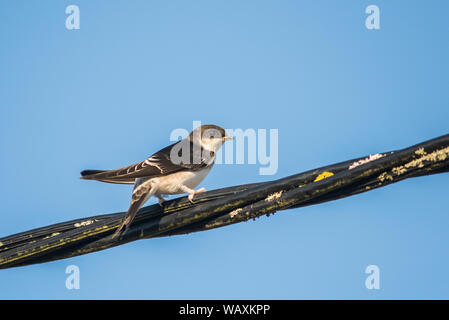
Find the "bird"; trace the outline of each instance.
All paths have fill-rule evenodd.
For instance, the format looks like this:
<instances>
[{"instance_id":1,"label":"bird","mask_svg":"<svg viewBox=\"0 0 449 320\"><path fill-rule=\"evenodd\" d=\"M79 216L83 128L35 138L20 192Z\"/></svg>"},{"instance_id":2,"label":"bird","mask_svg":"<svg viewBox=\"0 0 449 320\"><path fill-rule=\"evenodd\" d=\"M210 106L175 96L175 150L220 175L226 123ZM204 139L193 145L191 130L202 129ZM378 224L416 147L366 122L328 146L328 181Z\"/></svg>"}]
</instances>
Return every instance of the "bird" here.
<instances>
[{"instance_id":1,"label":"bird","mask_svg":"<svg viewBox=\"0 0 449 320\"><path fill-rule=\"evenodd\" d=\"M81 179L88 180L94 180L102 182L120 184L134 184L130 206L121 224L112 236L113 239L119 236L124 228L126 233L134 219L137 212L147 200L154 196L158 198L159 205L163 206L164 196L178 194L187 193L189 201L193 203L194 196L207 190L205 188L195 189L204 179L208 174L216 161L216 153L226 141L234 138L226 134L224 129L216 125L209 124L199 126L192 131L187 137L160 150L141 162L117 169L111 170L85 170L81 172Z\"/></svg>"}]
</instances>

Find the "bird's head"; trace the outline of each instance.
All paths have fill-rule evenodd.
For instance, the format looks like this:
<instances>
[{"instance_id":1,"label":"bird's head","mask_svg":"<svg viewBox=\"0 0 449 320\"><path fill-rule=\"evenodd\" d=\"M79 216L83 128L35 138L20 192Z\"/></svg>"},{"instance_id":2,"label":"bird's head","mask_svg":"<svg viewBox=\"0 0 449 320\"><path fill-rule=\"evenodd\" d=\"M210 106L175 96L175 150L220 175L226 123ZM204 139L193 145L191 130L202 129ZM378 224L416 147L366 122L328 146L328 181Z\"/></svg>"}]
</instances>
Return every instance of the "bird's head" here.
<instances>
[{"instance_id":1,"label":"bird's head","mask_svg":"<svg viewBox=\"0 0 449 320\"><path fill-rule=\"evenodd\" d=\"M224 129L218 126L214 125L203 125L196 128L191 132L189 136L189 140L199 144L202 148L210 151L217 152L225 141L234 138L231 136L227 135Z\"/></svg>"}]
</instances>

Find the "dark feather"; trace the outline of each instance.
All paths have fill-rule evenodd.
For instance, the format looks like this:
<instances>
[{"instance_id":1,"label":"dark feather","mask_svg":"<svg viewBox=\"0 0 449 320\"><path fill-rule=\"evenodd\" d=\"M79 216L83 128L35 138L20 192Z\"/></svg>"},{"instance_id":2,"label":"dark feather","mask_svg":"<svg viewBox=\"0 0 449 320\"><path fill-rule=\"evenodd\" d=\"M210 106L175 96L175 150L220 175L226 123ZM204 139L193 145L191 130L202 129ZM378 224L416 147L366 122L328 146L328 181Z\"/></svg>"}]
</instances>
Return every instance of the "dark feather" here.
<instances>
[{"instance_id":1,"label":"dark feather","mask_svg":"<svg viewBox=\"0 0 449 320\"><path fill-rule=\"evenodd\" d=\"M201 159L202 150L199 146L188 140L182 140L166 147L157 152L147 159L138 163L129 166L114 170L86 170L81 173L83 179L96 180L104 182L128 184L134 183L136 178L151 178L169 174L185 170L199 170L204 168L213 164L213 161L208 161L216 156L210 153L211 159ZM182 159L183 148L178 143L189 143L189 150L190 154L186 157L187 161L179 163L173 163L171 157L172 150L176 145L178 150L178 155ZM175 148L173 152L177 151Z\"/></svg>"},{"instance_id":2,"label":"dark feather","mask_svg":"<svg viewBox=\"0 0 449 320\"><path fill-rule=\"evenodd\" d=\"M84 170L81 172L81 176L83 177L96 174L101 173L106 171L104 170Z\"/></svg>"},{"instance_id":3,"label":"dark feather","mask_svg":"<svg viewBox=\"0 0 449 320\"><path fill-rule=\"evenodd\" d=\"M111 238L116 238L121 232L125 226L125 233L129 228L134 219L137 212L141 207L146 200L147 196L151 197L150 196L154 194L154 190L152 190L149 180L145 180L140 183L135 185L132 196L131 204L120 226L115 232Z\"/></svg>"}]
</instances>

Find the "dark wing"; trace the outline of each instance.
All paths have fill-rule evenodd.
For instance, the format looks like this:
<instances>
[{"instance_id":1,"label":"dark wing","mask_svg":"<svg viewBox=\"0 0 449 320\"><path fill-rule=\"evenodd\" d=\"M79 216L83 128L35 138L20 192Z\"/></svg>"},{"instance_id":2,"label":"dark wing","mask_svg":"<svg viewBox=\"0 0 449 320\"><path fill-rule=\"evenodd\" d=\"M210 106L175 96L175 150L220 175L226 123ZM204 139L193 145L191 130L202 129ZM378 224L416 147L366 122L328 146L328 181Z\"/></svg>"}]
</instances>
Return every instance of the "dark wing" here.
<instances>
[{"instance_id":1,"label":"dark wing","mask_svg":"<svg viewBox=\"0 0 449 320\"><path fill-rule=\"evenodd\" d=\"M137 212L142 206L147 199L152 196L156 192L152 187L152 183L148 183L149 179L145 179L144 181L139 184L136 184L133 191L131 203L129 208L120 226L115 232L111 238L116 238L120 234L122 229L125 227L125 233L129 228L134 219Z\"/></svg>"},{"instance_id":2,"label":"dark wing","mask_svg":"<svg viewBox=\"0 0 449 320\"><path fill-rule=\"evenodd\" d=\"M134 183L135 179L144 177L148 178L161 176L184 170L199 170L212 164L215 159L215 155L211 155L213 158L201 159L202 150L191 142L186 140L182 140L166 147L157 152L144 161L125 167L119 169L103 171L97 170L86 170L81 173L83 179L99 180L104 182L128 184ZM172 153L177 156L178 161L172 161L171 157Z\"/></svg>"},{"instance_id":3,"label":"dark wing","mask_svg":"<svg viewBox=\"0 0 449 320\"><path fill-rule=\"evenodd\" d=\"M85 170L81 172L81 179L91 180L95 180L103 182L118 184L132 184L136 183L134 178L125 179L116 179L111 180L105 177L103 178L102 179L100 173L106 173L109 171L107 170Z\"/></svg>"}]
</instances>

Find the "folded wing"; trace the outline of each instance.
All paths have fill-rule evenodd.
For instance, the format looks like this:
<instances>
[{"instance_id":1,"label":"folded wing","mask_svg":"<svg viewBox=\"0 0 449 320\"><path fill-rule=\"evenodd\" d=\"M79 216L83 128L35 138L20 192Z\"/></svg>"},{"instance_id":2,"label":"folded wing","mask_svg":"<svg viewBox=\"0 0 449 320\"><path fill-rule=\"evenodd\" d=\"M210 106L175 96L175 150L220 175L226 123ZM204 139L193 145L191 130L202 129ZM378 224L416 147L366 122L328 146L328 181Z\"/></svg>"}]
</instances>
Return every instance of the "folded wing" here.
<instances>
[{"instance_id":1,"label":"folded wing","mask_svg":"<svg viewBox=\"0 0 449 320\"><path fill-rule=\"evenodd\" d=\"M193 153L189 150L199 150L191 144L189 149L180 149L178 145L179 152L185 151L190 153L187 163L173 163L170 156L171 156L172 148L181 142L177 142L157 152L147 159L138 163L125 167L113 170L85 170L81 172L81 179L94 180L110 183L125 184L134 184L136 178L146 177L147 178L156 177L173 173L184 170L198 170L214 163L210 161L204 161L201 159L200 163L195 164L193 160Z\"/></svg>"}]
</instances>

